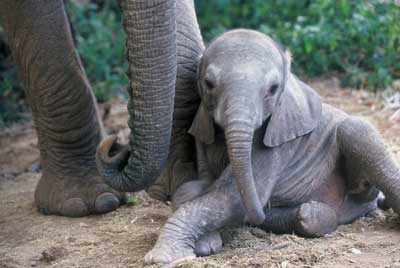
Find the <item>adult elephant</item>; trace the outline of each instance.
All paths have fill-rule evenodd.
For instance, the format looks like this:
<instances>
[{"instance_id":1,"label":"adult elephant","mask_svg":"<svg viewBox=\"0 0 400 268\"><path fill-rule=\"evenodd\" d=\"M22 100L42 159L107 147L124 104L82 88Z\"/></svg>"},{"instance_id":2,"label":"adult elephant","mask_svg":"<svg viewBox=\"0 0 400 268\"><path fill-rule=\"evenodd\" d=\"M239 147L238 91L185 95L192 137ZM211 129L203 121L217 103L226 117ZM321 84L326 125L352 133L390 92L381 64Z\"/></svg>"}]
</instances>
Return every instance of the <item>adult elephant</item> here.
<instances>
[{"instance_id":1,"label":"adult elephant","mask_svg":"<svg viewBox=\"0 0 400 268\"><path fill-rule=\"evenodd\" d=\"M35 191L35 203L42 213L77 217L97 213L103 213L116 209L121 203L121 194L103 182L96 167L95 154L98 145L105 135L98 113L96 103L72 39L63 0L27 0L23 1L5 0L0 2L0 21L5 31L32 110L38 136L42 167L42 176ZM176 1L172 0L122 0L121 5L124 16L124 28L126 32L127 58L129 62L128 75L130 79L128 90L130 97L128 106L130 117L128 123L131 129L128 148L113 156L120 146L112 146L113 151L105 153L101 159L105 165L101 170L115 189L122 191L136 191L148 188L159 178L155 187L150 190L153 196L165 199L181 180L188 177L194 170L192 155L192 140L186 133L199 102L194 81L198 58L204 47L197 24L193 2L189 0ZM110 173L109 167L118 167L118 172ZM170 177L178 178L171 182ZM104 143L110 145L110 139Z\"/></svg>"}]
</instances>

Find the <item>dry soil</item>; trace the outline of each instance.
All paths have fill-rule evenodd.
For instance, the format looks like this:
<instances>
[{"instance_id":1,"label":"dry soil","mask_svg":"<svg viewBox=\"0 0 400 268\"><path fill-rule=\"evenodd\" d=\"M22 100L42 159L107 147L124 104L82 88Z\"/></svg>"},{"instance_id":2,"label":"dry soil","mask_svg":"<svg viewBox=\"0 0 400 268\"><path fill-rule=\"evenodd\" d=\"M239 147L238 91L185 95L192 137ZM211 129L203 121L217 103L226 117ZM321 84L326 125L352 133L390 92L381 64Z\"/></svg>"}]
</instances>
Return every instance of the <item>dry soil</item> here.
<instances>
[{"instance_id":1,"label":"dry soil","mask_svg":"<svg viewBox=\"0 0 400 268\"><path fill-rule=\"evenodd\" d=\"M109 214L76 219L53 216L44 216L38 213L33 203L33 191L40 177L37 165L39 158L36 136L31 121L0 131L0 268L29 267L51 267L55 268L78 267L143 267L143 257L152 247L163 224L171 212L170 206L151 199L144 193L138 193L139 200L136 206L124 206ZM227 229L223 231L224 247L222 252L214 256L183 261L168 267L202 267L206 268L221 267L274 267L278 268L303 267L360 267L367 268L390 267L400 267L400 219L392 212L376 211L367 217L359 220L350 225L342 226L334 233L326 237L317 239L305 239L292 235L274 235L249 227ZM400 122L391 122L388 117L394 112L387 108L379 101L379 97L363 91L344 90L338 87L337 79L327 79L320 81L310 81L311 85L321 93L325 101L368 120L378 127L395 156L400 164ZM115 100L102 106L102 111L108 110L105 122L108 133L118 133L124 140L128 132L126 124L127 114L124 101Z\"/></svg>"}]
</instances>

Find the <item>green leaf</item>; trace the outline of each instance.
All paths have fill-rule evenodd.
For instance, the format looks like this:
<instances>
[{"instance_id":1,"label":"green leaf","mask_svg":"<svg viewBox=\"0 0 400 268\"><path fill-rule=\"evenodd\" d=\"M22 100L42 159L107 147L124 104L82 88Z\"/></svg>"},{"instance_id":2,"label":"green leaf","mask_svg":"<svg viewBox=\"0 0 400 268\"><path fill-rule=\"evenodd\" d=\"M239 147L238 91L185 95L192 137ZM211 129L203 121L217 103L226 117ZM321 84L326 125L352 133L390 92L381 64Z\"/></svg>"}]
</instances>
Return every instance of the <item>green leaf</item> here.
<instances>
[{"instance_id":1,"label":"green leaf","mask_svg":"<svg viewBox=\"0 0 400 268\"><path fill-rule=\"evenodd\" d=\"M128 198L127 203L128 205L133 206L137 204L139 200L137 196L133 195L132 195Z\"/></svg>"}]
</instances>

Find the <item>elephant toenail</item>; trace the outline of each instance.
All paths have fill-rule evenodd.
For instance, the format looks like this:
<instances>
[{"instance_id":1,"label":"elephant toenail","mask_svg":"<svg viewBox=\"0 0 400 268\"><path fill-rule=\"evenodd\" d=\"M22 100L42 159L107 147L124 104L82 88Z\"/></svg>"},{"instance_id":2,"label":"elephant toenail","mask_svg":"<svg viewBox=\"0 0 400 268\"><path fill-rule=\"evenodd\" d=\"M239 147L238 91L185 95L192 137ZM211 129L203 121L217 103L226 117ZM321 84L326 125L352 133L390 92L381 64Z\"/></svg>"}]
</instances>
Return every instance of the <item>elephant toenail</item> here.
<instances>
[{"instance_id":1,"label":"elephant toenail","mask_svg":"<svg viewBox=\"0 0 400 268\"><path fill-rule=\"evenodd\" d=\"M115 194L111 193L103 193L97 197L95 203L95 208L97 213L106 213L114 210L120 206L120 201L118 197Z\"/></svg>"},{"instance_id":2,"label":"elephant toenail","mask_svg":"<svg viewBox=\"0 0 400 268\"><path fill-rule=\"evenodd\" d=\"M201 256L199 257L207 256L211 255L211 250L208 244L203 242L201 242L196 244L195 251L196 256Z\"/></svg>"},{"instance_id":3,"label":"elephant toenail","mask_svg":"<svg viewBox=\"0 0 400 268\"><path fill-rule=\"evenodd\" d=\"M63 215L69 217L80 217L88 215L88 209L86 205L81 198L72 198L67 200L66 200L63 205L62 212Z\"/></svg>"}]
</instances>

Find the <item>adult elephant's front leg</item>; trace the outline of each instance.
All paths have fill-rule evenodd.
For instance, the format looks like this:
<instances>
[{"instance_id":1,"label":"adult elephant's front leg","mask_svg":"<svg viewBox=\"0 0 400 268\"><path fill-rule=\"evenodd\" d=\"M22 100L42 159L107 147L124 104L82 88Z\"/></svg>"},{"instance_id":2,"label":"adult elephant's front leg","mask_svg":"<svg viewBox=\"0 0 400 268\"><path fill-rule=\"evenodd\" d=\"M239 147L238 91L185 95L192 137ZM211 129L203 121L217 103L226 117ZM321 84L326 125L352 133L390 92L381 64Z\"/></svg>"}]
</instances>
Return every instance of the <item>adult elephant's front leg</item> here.
<instances>
[{"instance_id":1,"label":"adult elephant's front leg","mask_svg":"<svg viewBox=\"0 0 400 268\"><path fill-rule=\"evenodd\" d=\"M102 137L102 126L98 116L95 101L72 40L71 33L64 6L62 0L28 0L24 1L4 0L0 2L0 21L7 35L14 59L18 68L19 75L23 82L27 97L31 107L38 136L43 175L36 188L35 201L40 211L45 214L56 214L68 216L83 216L93 213L103 213L117 208L120 203L119 194L104 184L98 175L94 159L96 148Z\"/></svg>"},{"instance_id":2,"label":"adult elephant's front leg","mask_svg":"<svg viewBox=\"0 0 400 268\"><path fill-rule=\"evenodd\" d=\"M228 224L237 223L242 223L245 215L238 191L230 179L230 182L226 181L219 181L217 186L204 195L198 198L184 204L170 217L163 228L154 248L145 256L145 263L149 264L154 263L169 263L175 260L186 257L195 256L196 242L206 234L209 234Z\"/></svg>"}]
</instances>

